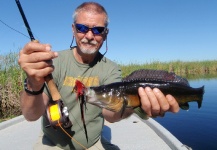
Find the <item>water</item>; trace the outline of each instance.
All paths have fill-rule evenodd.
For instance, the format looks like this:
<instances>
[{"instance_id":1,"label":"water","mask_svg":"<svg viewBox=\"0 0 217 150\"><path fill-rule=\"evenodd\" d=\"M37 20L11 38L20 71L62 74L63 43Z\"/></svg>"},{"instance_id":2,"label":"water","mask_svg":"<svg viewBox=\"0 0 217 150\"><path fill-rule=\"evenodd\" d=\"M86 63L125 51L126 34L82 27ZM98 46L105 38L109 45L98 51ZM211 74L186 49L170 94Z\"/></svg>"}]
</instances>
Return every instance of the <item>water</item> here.
<instances>
[{"instance_id":1,"label":"water","mask_svg":"<svg viewBox=\"0 0 217 150\"><path fill-rule=\"evenodd\" d=\"M205 85L205 92L202 104L202 106L199 110L196 102L188 103L190 104L190 108L188 111L182 110L178 113L177 114L167 113L164 118L156 118L155 120L165 127L168 130L184 144L189 146L194 150L217 150L217 79L204 80L200 79L202 80L194 81L190 81L190 85L193 87L199 87L203 85Z\"/></svg>"}]
</instances>

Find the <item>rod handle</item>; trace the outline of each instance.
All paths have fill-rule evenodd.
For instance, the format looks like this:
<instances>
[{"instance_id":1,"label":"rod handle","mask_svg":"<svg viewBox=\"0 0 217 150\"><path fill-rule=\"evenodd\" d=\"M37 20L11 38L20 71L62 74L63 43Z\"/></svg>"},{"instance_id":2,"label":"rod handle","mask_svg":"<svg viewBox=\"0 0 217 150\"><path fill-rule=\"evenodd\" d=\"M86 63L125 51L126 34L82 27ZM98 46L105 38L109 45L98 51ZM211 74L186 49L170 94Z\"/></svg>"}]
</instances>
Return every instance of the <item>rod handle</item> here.
<instances>
[{"instance_id":1,"label":"rod handle","mask_svg":"<svg viewBox=\"0 0 217 150\"><path fill-rule=\"evenodd\" d=\"M45 79L46 82L50 91L51 96L54 102L55 101L62 99L61 98L61 96L59 92L53 79L53 78L52 74L50 74L46 76Z\"/></svg>"}]
</instances>

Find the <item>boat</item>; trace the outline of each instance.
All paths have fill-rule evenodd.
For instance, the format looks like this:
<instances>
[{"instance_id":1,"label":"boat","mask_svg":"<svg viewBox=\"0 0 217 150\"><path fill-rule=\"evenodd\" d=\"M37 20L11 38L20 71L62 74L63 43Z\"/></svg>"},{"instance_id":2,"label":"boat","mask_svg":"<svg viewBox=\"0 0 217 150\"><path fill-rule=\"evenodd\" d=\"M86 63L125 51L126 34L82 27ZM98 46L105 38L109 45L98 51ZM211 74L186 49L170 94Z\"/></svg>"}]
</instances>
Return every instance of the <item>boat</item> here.
<instances>
[{"instance_id":1,"label":"boat","mask_svg":"<svg viewBox=\"0 0 217 150\"><path fill-rule=\"evenodd\" d=\"M158 123L152 118L146 120L140 119L135 113L128 118L115 123L110 123L105 121L105 124L103 129L102 134L107 140L116 145L122 150L130 150L134 149L139 150L148 150L152 149L157 150L190 150L191 148L182 143L166 129ZM40 119L34 122L30 122L26 121L22 115L17 117L16 117L7 121L0 123L0 149L5 150L3 149L12 150L14 149L19 150L27 149L25 150L31 150L39 135L41 126Z\"/></svg>"}]
</instances>

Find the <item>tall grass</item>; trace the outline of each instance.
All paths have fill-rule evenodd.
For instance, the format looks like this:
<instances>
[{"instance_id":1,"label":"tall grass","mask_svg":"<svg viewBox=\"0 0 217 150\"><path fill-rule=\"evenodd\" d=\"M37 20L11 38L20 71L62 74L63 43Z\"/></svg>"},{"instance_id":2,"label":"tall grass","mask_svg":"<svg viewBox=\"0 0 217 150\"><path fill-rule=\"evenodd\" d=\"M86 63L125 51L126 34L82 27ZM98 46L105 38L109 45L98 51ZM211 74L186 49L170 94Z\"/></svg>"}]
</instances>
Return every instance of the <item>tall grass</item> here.
<instances>
[{"instance_id":1,"label":"tall grass","mask_svg":"<svg viewBox=\"0 0 217 150\"><path fill-rule=\"evenodd\" d=\"M23 73L17 63L17 59L18 57L17 53L12 53L12 52L4 56L0 56L0 118L5 118L13 116L16 116L21 114L19 98L19 94L22 89L22 83Z\"/></svg>"},{"instance_id":2,"label":"tall grass","mask_svg":"<svg viewBox=\"0 0 217 150\"><path fill-rule=\"evenodd\" d=\"M128 75L130 73L136 70L141 69L148 69L165 70L167 71L176 73L176 74L187 78L188 79L208 78L216 78L217 76L217 60L209 60L205 61L198 61L186 62L180 61L162 62L157 61L153 62L144 64L139 64L141 65L136 64L122 65L120 64L121 69L122 67L122 76L124 77Z\"/></svg>"}]
</instances>

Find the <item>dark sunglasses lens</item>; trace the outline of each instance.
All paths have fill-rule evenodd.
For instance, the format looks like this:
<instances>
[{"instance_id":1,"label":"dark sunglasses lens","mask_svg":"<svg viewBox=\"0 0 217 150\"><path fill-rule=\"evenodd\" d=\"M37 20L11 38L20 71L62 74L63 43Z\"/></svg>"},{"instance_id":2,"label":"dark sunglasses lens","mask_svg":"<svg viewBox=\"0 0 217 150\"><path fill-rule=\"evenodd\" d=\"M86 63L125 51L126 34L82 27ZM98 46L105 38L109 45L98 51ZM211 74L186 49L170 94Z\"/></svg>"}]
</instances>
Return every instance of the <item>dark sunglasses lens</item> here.
<instances>
[{"instance_id":1,"label":"dark sunglasses lens","mask_svg":"<svg viewBox=\"0 0 217 150\"><path fill-rule=\"evenodd\" d=\"M90 30L88 29L91 29L93 33L94 34L98 35L103 33L105 29L105 27L96 27L90 28L82 24L75 24L75 26L77 30L78 31L82 33L86 33Z\"/></svg>"},{"instance_id":2,"label":"dark sunglasses lens","mask_svg":"<svg viewBox=\"0 0 217 150\"><path fill-rule=\"evenodd\" d=\"M86 26L81 24L77 24L75 25L77 30L82 33L85 33L90 29Z\"/></svg>"},{"instance_id":3,"label":"dark sunglasses lens","mask_svg":"<svg viewBox=\"0 0 217 150\"><path fill-rule=\"evenodd\" d=\"M92 30L93 33L96 34L102 34L104 32L105 28L106 27L93 27Z\"/></svg>"}]
</instances>

